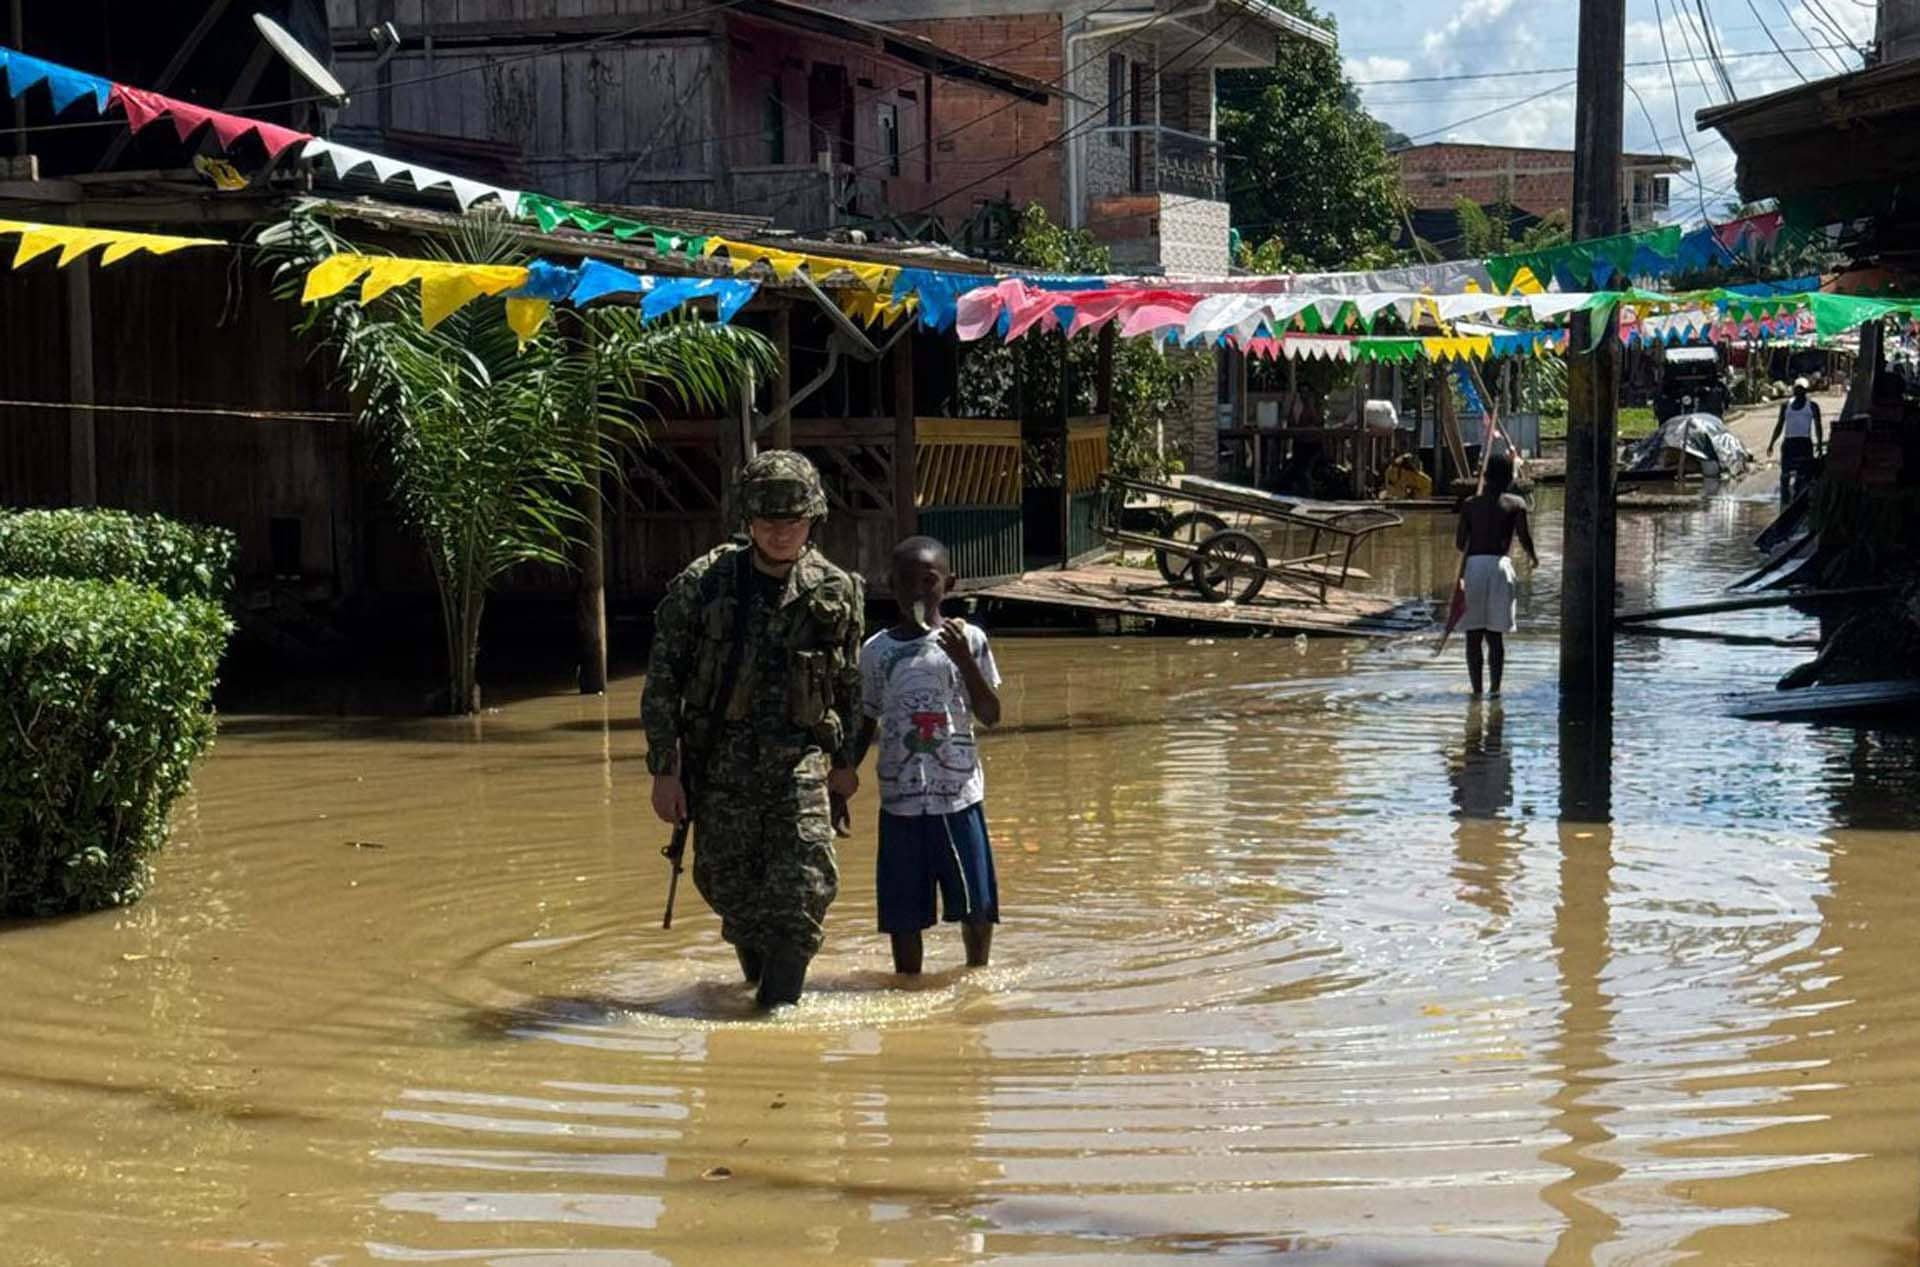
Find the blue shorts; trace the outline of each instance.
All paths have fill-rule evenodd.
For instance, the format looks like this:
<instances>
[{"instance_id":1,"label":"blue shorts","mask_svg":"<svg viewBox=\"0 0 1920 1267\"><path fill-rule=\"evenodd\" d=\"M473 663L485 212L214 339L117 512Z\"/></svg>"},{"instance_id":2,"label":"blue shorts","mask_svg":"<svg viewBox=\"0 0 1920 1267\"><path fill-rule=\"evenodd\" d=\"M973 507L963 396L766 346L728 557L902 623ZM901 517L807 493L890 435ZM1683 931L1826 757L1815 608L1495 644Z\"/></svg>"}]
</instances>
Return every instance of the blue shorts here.
<instances>
[{"instance_id":1,"label":"blue shorts","mask_svg":"<svg viewBox=\"0 0 1920 1267\"><path fill-rule=\"evenodd\" d=\"M947 815L899 816L880 813L876 887L880 931L888 933L919 932L935 924L935 893L938 888L946 922L998 923L997 886L983 806L979 804Z\"/></svg>"}]
</instances>

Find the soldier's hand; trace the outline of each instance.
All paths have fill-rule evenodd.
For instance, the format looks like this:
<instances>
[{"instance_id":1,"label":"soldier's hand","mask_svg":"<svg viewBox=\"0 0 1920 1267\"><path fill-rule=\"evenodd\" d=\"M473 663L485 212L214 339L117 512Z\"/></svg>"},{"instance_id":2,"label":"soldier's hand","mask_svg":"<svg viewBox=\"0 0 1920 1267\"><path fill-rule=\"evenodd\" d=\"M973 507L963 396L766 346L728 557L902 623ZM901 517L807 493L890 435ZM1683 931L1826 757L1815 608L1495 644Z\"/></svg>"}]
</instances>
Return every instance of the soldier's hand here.
<instances>
[{"instance_id":1,"label":"soldier's hand","mask_svg":"<svg viewBox=\"0 0 1920 1267\"><path fill-rule=\"evenodd\" d=\"M958 618L948 618L942 623L937 639L938 645L955 663L964 667L973 662L973 655L967 640L965 622Z\"/></svg>"},{"instance_id":2,"label":"soldier's hand","mask_svg":"<svg viewBox=\"0 0 1920 1267\"><path fill-rule=\"evenodd\" d=\"M651 793L651 801L654 812L664 822L676 825L686 820L688 813L687 799L682 781L677 774L664 774L653 777Z\"/></svg>"}]
</instances>

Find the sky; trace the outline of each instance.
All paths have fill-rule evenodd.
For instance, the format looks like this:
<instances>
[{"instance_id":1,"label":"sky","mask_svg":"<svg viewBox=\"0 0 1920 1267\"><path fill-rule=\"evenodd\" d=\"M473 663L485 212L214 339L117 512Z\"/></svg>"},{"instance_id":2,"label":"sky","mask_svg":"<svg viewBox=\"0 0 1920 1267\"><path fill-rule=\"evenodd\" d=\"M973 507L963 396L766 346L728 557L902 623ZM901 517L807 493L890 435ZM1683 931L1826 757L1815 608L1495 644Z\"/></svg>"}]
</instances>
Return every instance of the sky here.
<instances>
[{"instance_id":1,"label":"sky","mask_svg":"<svg viewBox=\"0 0 1920 1267\"><path fill-rule=\"evenodd\" d=\"M1417 141L1450 140L1570 149L1574 123L1574 80L1577 4L1570 0L1363 0L1315 0L1317 7L1337 19L1342 61L1370 113ZM1686 0L1627 0L1625 142L1628 151L1668 153L1697 160L1693 175L1674 177L1671 198L1675 218L1702 219L1701 200L1713 219L1721 219L1733 198L1734 156L1716 132L1695 131L1693 112L1730 99L1703 47L1701 12L1708 18L1735 98L1743 100L1860 67L1857 47L1871 40L1874 15L1871 0ZM1511 71L1555 72L1491 78L1459 77ZM1663 32L1672 73L1663 58Z\"/></svg>"}]
</instances>

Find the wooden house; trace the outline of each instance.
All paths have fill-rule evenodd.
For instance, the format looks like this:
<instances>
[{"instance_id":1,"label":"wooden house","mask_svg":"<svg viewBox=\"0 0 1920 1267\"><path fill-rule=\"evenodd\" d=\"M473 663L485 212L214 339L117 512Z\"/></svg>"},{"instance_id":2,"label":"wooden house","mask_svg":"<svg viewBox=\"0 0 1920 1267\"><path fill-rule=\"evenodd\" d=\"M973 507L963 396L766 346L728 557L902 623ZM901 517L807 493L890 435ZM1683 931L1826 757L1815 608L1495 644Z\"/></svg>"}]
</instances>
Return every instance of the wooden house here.
<instances>
[{"instance_id":1,"label":"wooden house","mask_svg":"<svg viewBox=\"0 0 1920 1267\"><path fill-rule=\"evenodd\" d=\"M935 197L933 127L936 97L956 84L999 100L1043 104L1057 92L1049 85L952 52L921 36L844 16L839 5L813 7L783 0L615 0L589 5L536 0L465 0L457 5L408 0L327 0L336 65L344 81L368 85L336 122L335 135L365 148L428 160L476 142L498 147L524 186L579 201L710 209L764 216L774 227L816 234L842 224L930 210ZM402 38L398 50L386 58L371 32L391 20Z\"/></svg>"},{"instance_id":2,"label":"wooden house","mask_svg":"<svg viewBox=\"0 0 1920 1267\"><path fill-rule=\"evenodd\" d=\"M299 165L249 171L246 189L222 189L190 163L211 141L151 129L114 151L118 128L33 133L34 178L0 182L0 217L228 236L236 248L55 268L46 258L0 275L0 505L104 504L226 525L238 533L240 586L251 602L380 604L425 593L429 581L417 546L398 527L339 384L295 333L300 315L242 243L254 226L279 219L296 199L308 199L351 239L411 255L461 223L452 195ZM958 349L952 336L896 324L863 326L843 313L848 277L766 279L739 321L759 327L781 348L781 374L749 386L726 418L663 417L619 488L609 486L595 567L608 602L642 611L681 566L727 534L726 484L749 446L790 445L810 454L825 476L833 505L822 545L884 590L886 557L899 535L928 530L951 541L967 578L978 583L1091 547L1092 489L1106 463L1104 419L1052 420L1026 436L1017 420L967 417L955 383ZM679 31L671 56L707 57L706 83L778 45L811 67L834 51L859 97L898 96L895 80L912 79L920 98L949 75L992 84L991 71L864 24L833 22L802 6L763 0L726 7L727 23ZM446 107L407 123L443 126L342 133L373 149L390 136L394 156L563 196L617 188L569 184L554 153L459 124ZM663 200L613 209L654 224L894 267L923 267L990 278L990 266L935 247L859 243L778 231L770 216ZM638 272L733 274L726 259L659 255L649 242L519 221L511 229L533 255L602 258ZM601 30L583 17L529 31L498 29L498 47L463 46L539 79L544 59L567 84L565 44ZM219 102L246 115L249 95L280 102L302 95L294 84L244 72L257 59L244 34L215 25L226 70L197 68L194 83L242 82ZM215 53L185 30L184 43L154 38L146 60L82 67L131 83ZM87 40L54 24L24 41L44 54L84 62ZM377 118L406 99L406 65L396 57L378 70L388 90L362 97ZM528 598L569 598L576 578L528 569L512 585ZM501 83L494 69L462 70L436 39L431 83ZM701 7L660 4L623 11L625 27L687 20ZM1022 457L1035 439L1066 456L1064 477L1040 478ZM709 192L740 190L732 159L711 153ZM633 182L618 188L699 199L694 182ZM258 112L291 125L319 126L323 118L306 105ZM597 44L627 49L643 65L667 53L636 37ZM580 171L614 170L603 149L572 154ZM30 128L53 121L30 97L20 117ZM656 102L637 116L665 124L672 114ZM601 145L564 129L556 145Z\"/></svg>"}]
</instances>

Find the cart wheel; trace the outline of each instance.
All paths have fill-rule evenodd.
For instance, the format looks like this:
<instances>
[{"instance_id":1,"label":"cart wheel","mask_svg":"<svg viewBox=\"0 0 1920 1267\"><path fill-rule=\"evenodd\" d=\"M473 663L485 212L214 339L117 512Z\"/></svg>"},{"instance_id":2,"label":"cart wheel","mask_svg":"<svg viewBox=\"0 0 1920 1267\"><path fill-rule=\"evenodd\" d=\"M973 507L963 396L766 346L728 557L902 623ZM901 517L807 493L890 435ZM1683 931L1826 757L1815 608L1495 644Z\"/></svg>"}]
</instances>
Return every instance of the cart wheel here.
<instances>
[{"instance_id":1,"label":"cart wheel","mask_svg":"<svg viewBox=\"0 0 1920 1267\"><path fill-rule=\"evenodd\" d=\"M1268 560L1265 551L1252 536L1236 530L1215 532L1202 543L1194 572L1195 582L1205 597L1216 602L1248 603L1259 594L1267 578Z\"/></svg>"},{"instance_id":2,"label":"cart wheel","mask_svg":"<svg viewBox=\"0 0 1920 1267\"><path fill-rule=\"evenodd\" d=\"M1206 511L1189 511L1174 515L1161 534L1167 539L1190 545L1195 552L1182 557L1163 549L1154 552L1158 569L1169 585L1176 587L1195 585L1194 574L1199 544L1212 535L1227 530L1227 523L1218 516Z\"/></svg>"}]
</instances>

